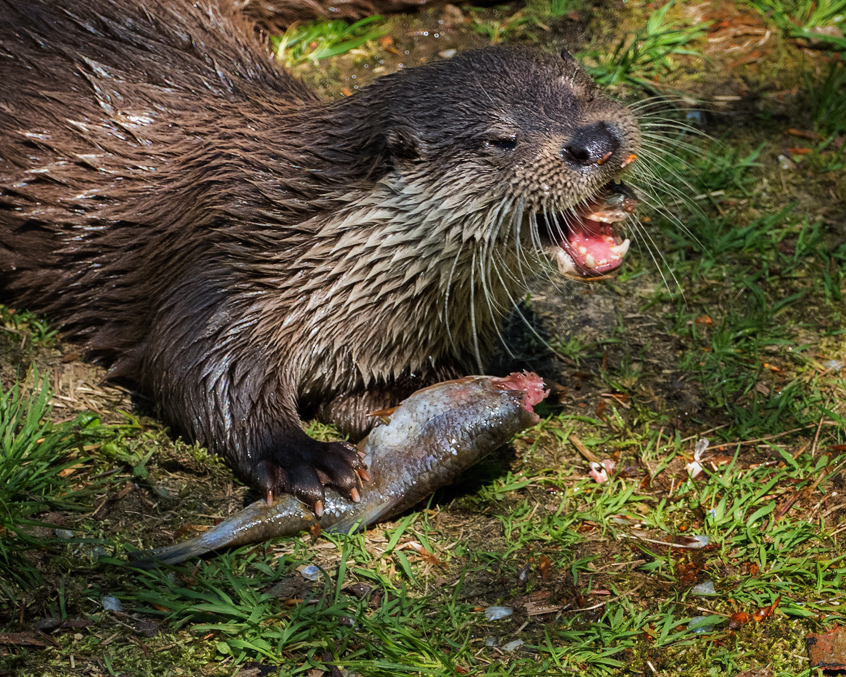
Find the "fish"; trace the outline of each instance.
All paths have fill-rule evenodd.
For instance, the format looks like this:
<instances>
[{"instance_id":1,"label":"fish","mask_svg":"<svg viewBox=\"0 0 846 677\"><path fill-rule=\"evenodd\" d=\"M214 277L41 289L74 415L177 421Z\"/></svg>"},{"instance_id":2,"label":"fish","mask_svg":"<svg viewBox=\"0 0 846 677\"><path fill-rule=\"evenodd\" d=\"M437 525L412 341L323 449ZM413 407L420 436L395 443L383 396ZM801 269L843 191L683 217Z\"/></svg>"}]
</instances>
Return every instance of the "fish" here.
<instances>
[{"instance_id":1,"label":"fish","mask_svg":"<svg viewBox=\"0 0 846 677\"><path fill-rule=\"evenodd\" d=\"M312 508L291 495L280 496L271 506L260 500L202 534L174 545L129 554L132 567L145 568L176 564L190 558L226 548L261 542L274 538L295 536L318 525L324 531L338 533L356 532L381 520L388 520L420 502L439 488L455 481L463 471L511 440L515 434L536 424L540 419L532 408L549 394L541 378L533 372L515 372L506 377L472 376L436 384L417 391L392 409L376 413L378 423L358 446L363 453L369 479L361 488L357 503L328 488L322 516L317 516Z\"/></svg>"}]
</instances>

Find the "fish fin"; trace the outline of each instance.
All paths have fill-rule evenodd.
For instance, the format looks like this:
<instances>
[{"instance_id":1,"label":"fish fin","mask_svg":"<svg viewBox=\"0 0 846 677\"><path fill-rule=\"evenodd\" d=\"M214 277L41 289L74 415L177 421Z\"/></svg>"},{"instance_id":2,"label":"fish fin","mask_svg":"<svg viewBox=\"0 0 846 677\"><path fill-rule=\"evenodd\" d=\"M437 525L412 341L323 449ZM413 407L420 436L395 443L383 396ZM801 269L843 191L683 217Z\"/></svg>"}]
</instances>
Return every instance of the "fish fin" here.
<instances>
[{"instance_id":1,"label":"fish fin","mask_svg":"<svg viewBox=\"0 0 846 677\"><path fill-rule=\"evenodd\" d=\"M391 407L368 413L367 416L369 417L376 418L389 419L392 414L398 409L398 406Z\"/></svg>"}]
</instances>

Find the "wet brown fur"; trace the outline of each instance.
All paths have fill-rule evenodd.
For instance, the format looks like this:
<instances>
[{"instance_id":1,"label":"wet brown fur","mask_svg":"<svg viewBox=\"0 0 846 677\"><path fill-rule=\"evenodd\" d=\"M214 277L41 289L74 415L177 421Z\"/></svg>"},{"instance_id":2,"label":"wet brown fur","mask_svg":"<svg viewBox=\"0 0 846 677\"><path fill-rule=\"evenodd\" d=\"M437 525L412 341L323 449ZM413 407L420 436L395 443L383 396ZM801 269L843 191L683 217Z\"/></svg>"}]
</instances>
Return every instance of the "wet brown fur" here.
<instances>
[{"instance_id":1,"label":"wet brown fur","mask_svg":"<svg viewBox=\"0 0 846 677\"><path fill-rule=\"evenodd\" d=\"M570 208L619 173L619 161L581 168L561 161L561 147L577 136L606 123L616 129L615 159L637 147L637 125L626 111L601 96L573 60L522 49L491 49L384 78L350 98L327 103L270 61L248 22L232 7L182 0L0 1L0 266L7 295L30 308L44 311L122 378L153 398L161 416L179 433L224 455L240 478L263 490L289 490L314 503L327 483L346 491L355 486L358 459L347 445L318 443L302 432L299 415L316 415L359 437L370 425L366 413L395 403L419 386L474 370L495 339L500 314L522 290L529 262L538 260L524 215Z\"/></svg>"}]
</instances>

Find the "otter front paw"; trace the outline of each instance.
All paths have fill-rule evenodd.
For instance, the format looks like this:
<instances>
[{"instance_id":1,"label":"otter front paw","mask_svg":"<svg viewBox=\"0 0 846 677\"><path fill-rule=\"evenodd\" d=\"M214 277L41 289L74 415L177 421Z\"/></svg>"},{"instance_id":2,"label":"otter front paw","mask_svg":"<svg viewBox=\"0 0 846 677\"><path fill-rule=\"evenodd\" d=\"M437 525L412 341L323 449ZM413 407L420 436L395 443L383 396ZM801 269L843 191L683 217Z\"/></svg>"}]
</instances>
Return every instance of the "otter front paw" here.
<instances>
[{"instance_id":1,"label":"otter front paw","mask_svg":"<svg viewBox=\"0 0 846 677\"><path fill-rule=\"evenodd\" d=\"M290 493L312 506L318 518L323 512L324 488L330 486L357 503L360 499L357 487L360 479L367 479L365 466L358 451L353 445L343 442L319 442L304 435L293 440L279 443L264 453L253 469L253 485L265 495L269 506L273 501L274 497L281 493Z\"/></svg>"}]
</instances>

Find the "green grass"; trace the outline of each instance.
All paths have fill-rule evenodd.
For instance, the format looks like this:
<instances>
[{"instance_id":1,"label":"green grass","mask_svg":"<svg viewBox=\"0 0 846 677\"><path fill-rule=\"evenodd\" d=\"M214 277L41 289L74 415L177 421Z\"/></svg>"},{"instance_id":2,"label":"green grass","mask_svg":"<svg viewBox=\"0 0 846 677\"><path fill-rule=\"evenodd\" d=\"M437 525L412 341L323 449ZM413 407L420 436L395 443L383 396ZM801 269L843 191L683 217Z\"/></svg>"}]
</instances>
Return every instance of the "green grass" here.
<instances>
[{"instance_id":1,"label":"green grass","mask_svg":"<svg viewBox=\"0 0 846 677\"><path fill-rule=\"evenodd\" d=\"M525 5L515 10L513 6L501 5L494 8L486 7L468 7L469 29L483 36L491 44L516 41L525 42L540 42L545 31L570 14L577 14L584 10L584 0L528 0Z\"/></svg>"},{"instance_id":2,"label":"green grass","mask_svg":"<svg viewBox=\"0 0 846 677\"><path fill-rule=\"evenodd\" d=\"M43 555L60 558L69 548L84 559L104 542L77 529L72 523L76 514L89 510L123 477L116 475L116 468L125 468L130 477L149 488L154 495L161 493L147 475L146 464L157 450L151 443L154 434L144 431L138 419L127 415L127 423L120 425L103 425L96 414L83 411L70 420L54 421L51 400L53 394L48 379L33 366L22 378L0 393L0 547L0 609L28 598L45 584ZM64 515L58 523L45 523L43 516ZM57 528L67 533L57 534Z\"/></svg>"},{"instance_id":3,"label":"green grass","mask_svg":"<svg viewBox=\"0 0 846 677\"><path fill-rule=\"evenodd\" d=\"M520 10L503 16L486 8L470 8L471 29L481 35L491 44L498 44L515 39L519 36L533 40L537 38L530 28L537 26L533 16L525 10Z\"/></svg>"},{"instance_id":4,"label":"green grass","mask_svg":"<svg viewBox=\"0 0 846 677\"><path fill-rule=\"evenodd\" d=\"M288 68L308 62L314 62L347 53L377 39L386 33L383 17L377 15L360 20L351 24L341 20L292 25L282 36L271 36L275 57Z\"/></svg>"},{"instance_id":5,"label":"green grass","mask_svg":"<svg viewBox=\"0 0 846 677\"><path fill-rule=\"evenodd\" d=\"M25 340L37 345L48 345L56 339L58 333L56 329L49 326L42 316L25 310L17 310L0 304L0 322L7 333L16 334Z\"/></svg>"},{"instance_id":6,"label":"green grass","mask_svg":"<svg viewBox=\"0 0 846 677\"><path fill-rule=\"evenodd\" d=\"M676 195L689 188L702 195L715 195L716 209L698 205L694 210L683 210L678 221L687 225L690 234L667 222L663 257L676 280L683 280L683 286L660 289L648 306L669 302L675 304L674 333L688 344L681 361L682 368L698 374L711 404L732 414L741 436L762 434L771 429L815 424L832 394L823 391L815 381L814 338L817 332L838 332L843 318L843 271L846 267L846 247L832 239L826 219L804 214L797 204L771 205L761 214L749 214L743 209L759 195L763 166L760 161L762 147L704 150L699 145L687 149L681 148L675 158L675 175L689 177L688 186L678 185ZM808 310L814 309L813 320L808 319ZM823 381L831 389L830 377Z\"/></svg>"},{"instance_id":7,"label":"green grass","mask_svg":"<svg viewBox=\"0 0 846 677\"><path fill-rule=\"evenodd\" d=\"M814 144L814 153L809 160L823 171L841 173L846 167L846 146L841 142L846 131L846 68L842 59L832 63L823 77L814 78L809 73L804 77L814 127L819 137Z\"/></svg>"},{"instance_id":8,"label":"green grass","mask_svg":"<svg viewBox=\"0 0 846 677\"><path fill-rule=\"evenodd\" d=\"M0 542L0 597L15 599L15 587L28 588L41 582L39 571L26 560L25 552L50 546L55 540L35 537L31 531L42 524L36 517L50 510L74 510L82 507L86 491L74 487L69 478L88 461L83 448L83 429L93 424L86 418L57 425L49 423L50 405L49 383L33 369L23 382L14 384L10 389L0 394L0 533L4 534Z\"/></svg>"},{"instance_id":9,"label":"green grass","mask_svg":"<svg viewBox=\"0 0 846 677\"><path fill-rule=\"evenodd\" d=\"M677 3L669 2L650 13L643 27L620 38L612 51L590 49L579 56L584 59L593 78L603 86L612 88L630 84L655 92L658 78L677 68L681 57L702 60L702 54L695 45L706 36L707 24L686 25L678 19L674 19L669 15Z\"/></svg>"},{"instance_id":10,"label":"green grass","mask_svg":"<svg viewBox=\"0 0 846 677\"><path fill-rule=\"evenodd\" d=\"M842 51L846 49L846 39L841 31L846 25L846 0L821 0L817 2L809 2L805 0L783 1L785 0L749 0L749 4L773 22L790 37L816 41L825 45L830 49ZM833 27L841 29L840 33L822 33L814 29Z\"/></svg>"},{"instance_id":11,"label":"green grass","mask_svg":"<svg viewBox=\"0 0 846 677\"><path fill-rule=\"evenodd\" d=\"M830 66L826 75L821 82L815 82L810 75L806 75L806 85L809 95L813 120L820 133L828 137L824 142L825 146L838 136L846 132L846 69L842 60L837 60Z\"/></svg>"}]
</instances>

